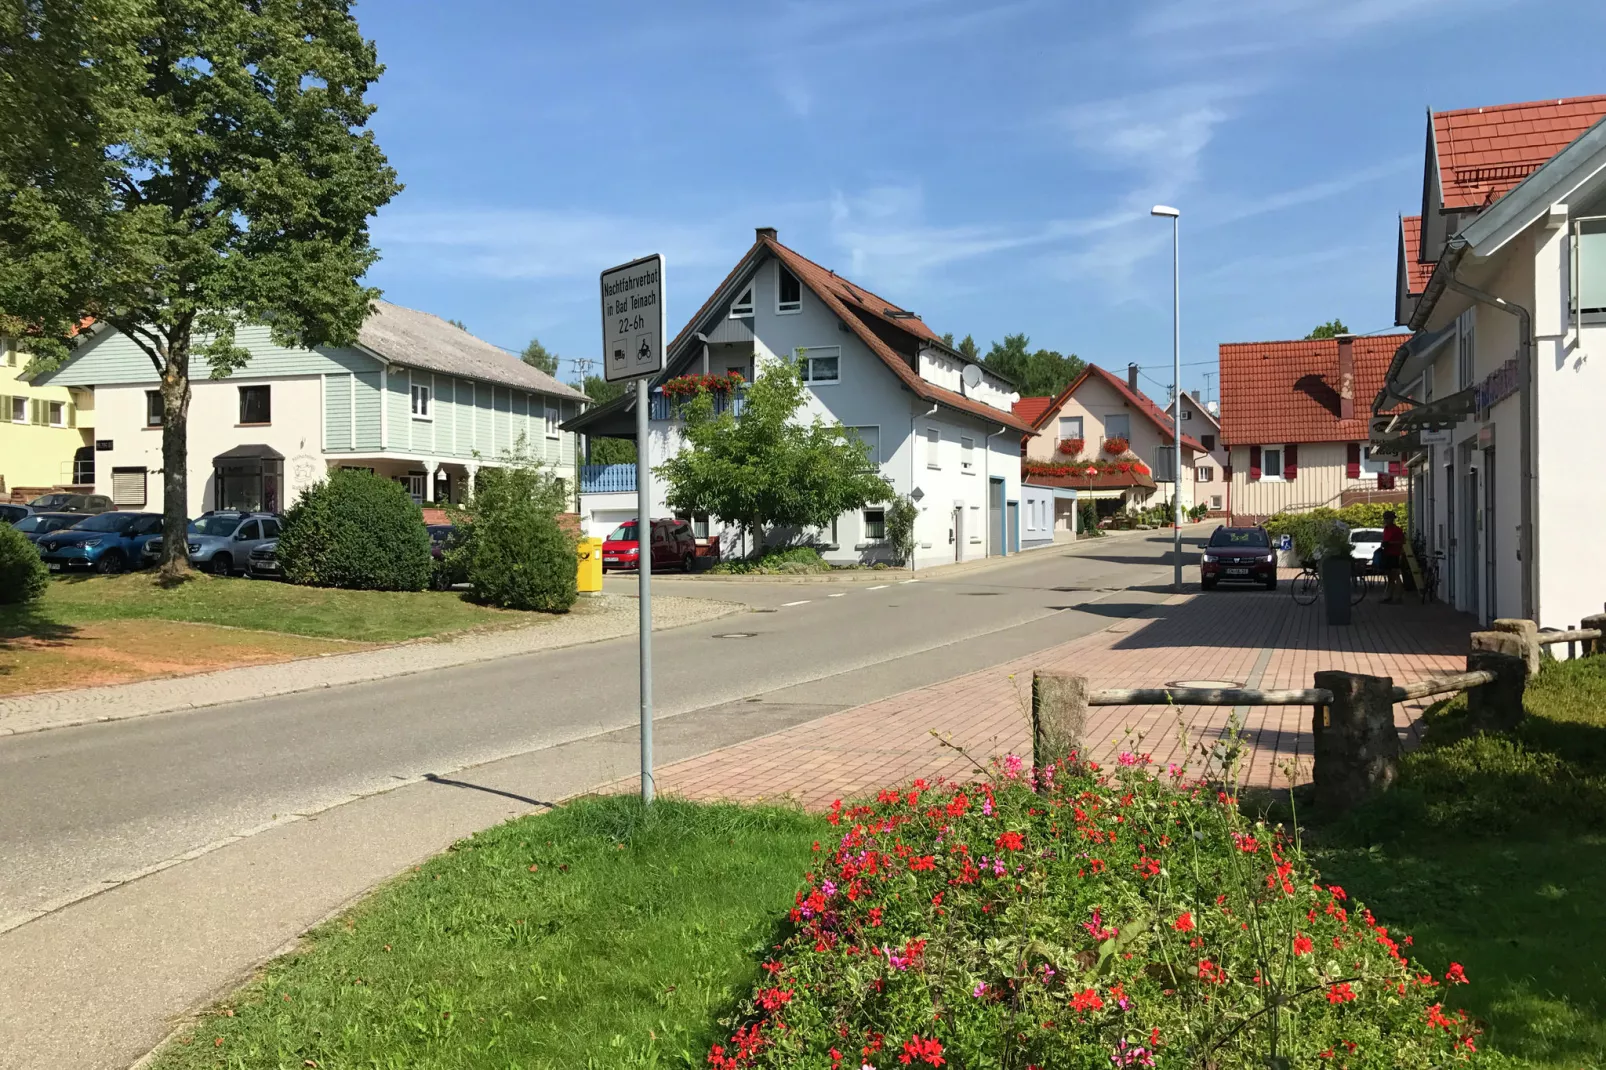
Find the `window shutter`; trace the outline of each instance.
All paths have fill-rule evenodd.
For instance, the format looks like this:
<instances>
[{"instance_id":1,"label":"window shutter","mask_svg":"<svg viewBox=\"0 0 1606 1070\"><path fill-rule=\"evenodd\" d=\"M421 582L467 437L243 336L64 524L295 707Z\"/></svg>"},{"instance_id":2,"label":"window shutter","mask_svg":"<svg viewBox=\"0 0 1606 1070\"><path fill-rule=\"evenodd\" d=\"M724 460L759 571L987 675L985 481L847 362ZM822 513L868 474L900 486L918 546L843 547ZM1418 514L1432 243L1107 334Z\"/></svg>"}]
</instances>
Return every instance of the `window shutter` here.
<instances>
[{"instance_id":1,"label":"window shutter","mask_svg":"<svg viewBox=\"0 0 1606 1070\"><path fill-rule=\"evenodd\" d=\"M1393 490L1395 487L1395 476L1390 474L1379 474L1377 478L1378 490Z\"/></svg>"},{"instance_id":2,"label":"window shutter","mask_svg":"<svg viewBox=\"0 0 1606 1070\"><path fill-rule=\"evenodd\" d=\"M1391 476L1397 476L1402 474L1402 462L1398 461L1390 461L1388 464L1388 474Z\"/></svg>"},{"instance_id":3,"label":"window shutter","mask_svg":"<svg viewBox=\"0 0 1606 1070\"><path fill-rule=\"evenodd\" d=\"M146 503L146 485L147 469L143 467L137 468L122 468L112 469L112 497L114 505L143 507Z\"/></svg>"},{"instance_id":4,"label":"window shutter","mask_svg":"<svg viewBox=\"0 0 1606 1070\"><path fill-rule=\"evenodd\" d=\"M1288 481L1294 481L1298 476L1297 444L1284 444L1284 478Z\"/></svg>"},{"instance_id":5,"label":"window shutter","mask_svg":"<svg viewBox=\"0 0 1606 1070\"><path fill-rule=\"evenodd\" d=\"M1231 482L1233 475L1233 467L1229 464L1223 467L1223 477L1226 482Z\"/></svg>"},{"instance_id":6,"label":"window shutter","mask_svg":"<svg viewBox=\"0 0 1606 1070\"><path fill-rule=\"evenodd\" d=\"M66 426L70 428L76 428L76 404L69 402L66 405Z\"/></svg>"},{"instance_id":7,"label":"window shutter","mask_svg":"<svg viewBox=\"0 0 1606 1070\"><path fill-rule=\"evenodd\" d=\"M1261 448L1258 446L1251 446L1249 450L1250 455L1248 481L1258 481L1261 477Z\"/></svg>"},{"instance_id":8,"label":"window shutter","mask_svg":"<svg viewBox=\"0 0 1606 1070\"><path fill-rule=\"evenodd\" d=\"M1361 447L1359 443L1352 442L1347 445L1346 470L1346 479L1359 479L1361 472Z\"/></svg>"}]
</instances>

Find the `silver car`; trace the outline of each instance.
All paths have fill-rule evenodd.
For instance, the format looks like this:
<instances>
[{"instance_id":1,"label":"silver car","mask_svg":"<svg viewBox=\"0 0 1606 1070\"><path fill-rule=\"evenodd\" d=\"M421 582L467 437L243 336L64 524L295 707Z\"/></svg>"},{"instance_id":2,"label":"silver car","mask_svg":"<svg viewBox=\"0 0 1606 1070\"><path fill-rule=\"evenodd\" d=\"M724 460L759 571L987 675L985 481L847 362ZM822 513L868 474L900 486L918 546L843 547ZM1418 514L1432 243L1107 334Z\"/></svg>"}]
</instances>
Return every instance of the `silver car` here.
<instances>
[{"instance_id":1,"label":"silver car","mask_svg":"<svg viewBox=\"0 0 1606 1070\"><path fill-rule=\"evenodd\" d=\"M221 575L231 575L246 571L251 552L269 540L276 540L280 533L280 519L272 514L213 510L190 522L187 552L191 565Z\"/></svg>"}]
</instances>

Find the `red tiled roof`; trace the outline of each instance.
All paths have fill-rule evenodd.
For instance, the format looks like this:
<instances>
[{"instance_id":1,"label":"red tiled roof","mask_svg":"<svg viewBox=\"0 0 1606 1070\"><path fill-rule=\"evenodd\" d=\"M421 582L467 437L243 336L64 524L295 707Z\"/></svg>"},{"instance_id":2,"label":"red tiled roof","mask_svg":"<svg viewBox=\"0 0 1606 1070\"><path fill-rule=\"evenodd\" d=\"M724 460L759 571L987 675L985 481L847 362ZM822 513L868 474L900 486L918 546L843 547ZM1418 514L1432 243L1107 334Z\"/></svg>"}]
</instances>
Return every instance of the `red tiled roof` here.
<instances>
[{"instance_id":1,"label":"red tiled roof","mask_svg":"<svg viewBox=\"0 0 1606 1070\"><path fill-rule=\"evenodd\" d=\"M766 235L759 238L758 244L767 248L851 329L917 397L1024 432L1033 431L1030 423L1014 414L974 400L923 379L904 357L899 355L849 308L856 308L920 341L941 342L940 338L924 323L902 309L811 261Z\"/></svg>"},{"instance_id":2,"label":"red tiled roof","mask_svg":"<svg viewBox=\"0 0 1606 1070\"><path fill-rule=\"evenodd\" d=\"M1445 210L1484 207L1504 195L1606 115L1606 95L1601 95L1437 112L1431 116Z\"/></svg>"},{"instance_id":3,"label":"red tiled roof","mask_svg":"<svg viewBox=\"0 0 1606 1070\"><path fill-rule=\"evenodd\" d=\"M1410 337L1409 333L1356 337L1353 342L1355 373L1353 418L1341 420L1338 373L1338 341L1334 339L1237 343L1219 345L1223 443L1229 445L1367 440L1372 402L1380 391L1392 355Z\"/></svg>"},{"instance_id":4,"label":"red tiled roof","mask_svg":"<svg viewBox=\"0 0 1606 1070\"><path fill-rule=\"evenodd\" d=\"M1050 396L1035 396L1018 399L1013 405L1013 411L1015 415L1026 421L1035 425L1044 412L1053 404L1054 398Z\"/></svg>"},{"instance_id":5,"label":"red tiled roof","mask_svg":"<svg viewBox=\"0 0 1606 1070\"><path fill-rule=\"evenodd\" d=\"M1436 265L1435 262L1420 263L1421 216L1406 216L1401 219L1402 236L1406 266L1408 294L1414 297L1423 293Z\"/></svg>"},{"instance_id":6,"label":"red tiled roof","mask_svg":"<svg viewBox=\"0 0 1606 1070\"><path fill-rule=\"evenodd\" d=\"M1143 394L1132 390L1123 379L1090 362L1081 374L1067 386L1033 422L1033 431L1041 431L1053 415L1058 413L1065 403L1088 378L1096 376L1102 379L1112 387L1134 408L1153 423L1159 430L1163 440L1171 440L1171 415ZM1209 452L1195 439L1184 433L1182 440L1184 446L1197 453Z\"/></svg>"}]
</instances>

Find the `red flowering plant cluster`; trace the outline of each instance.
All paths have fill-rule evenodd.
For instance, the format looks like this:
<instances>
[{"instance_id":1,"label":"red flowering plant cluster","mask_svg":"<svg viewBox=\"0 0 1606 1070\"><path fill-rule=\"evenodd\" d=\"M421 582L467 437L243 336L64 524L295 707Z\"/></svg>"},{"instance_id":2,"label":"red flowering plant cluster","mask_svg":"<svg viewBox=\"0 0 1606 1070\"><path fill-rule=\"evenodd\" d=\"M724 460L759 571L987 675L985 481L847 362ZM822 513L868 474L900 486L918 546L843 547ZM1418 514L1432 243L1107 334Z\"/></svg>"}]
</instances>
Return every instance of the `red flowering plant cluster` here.
<instances>
[{"instance_id":1,"label":"red flowering plant cluster","mask_svg":"<svg viewBox=\"0 0 1606 1070\"><path fill-rule=\"evenodd\" d=\"M1410 939L1392 931L1339 887L1322 884L1289 833L1243 818L1229 789L1189 779L1181 768L1158 769L1143 755L1124 753L1110 770L1074 760L1034 772L1013 756L995 763L984 781L962 785L918 781L864 803L832 807L833 835L796 898L789 935L767 955L762 984L706 1059L714 1070L785 1067L847 1070L948 1067L1213 1068L1319 1067L1334 1070L1429 1070L1478 1066L1478 1027L1450 1003L1466 973L1455 963L1438 976L1410 958Z\"/></svg>"},{"instance_id":2,"label":"red flowering plant cluster","mask_svg":"<svg viewBox=\"0 0 1606 1070\"><path fill-rule=\"evenodd\" d=\"M1114 436L1106 439L1103 444L1103 451L1112 455L1120 455L1128 452L1130 447L1127 438L1120 436Z\"/></svg>"},{"instance_id":3,"label":"red flowering plant cluster","mask_svg":"<svg viewBox=\"0 0 1606 1070\"><path fill-rule=\"evenodd\" d=\"M1058 453L1073 459L1079 457L1085 448L1085 440L1081 438L1068 438L1060 441L1057 448Z\"/></svg>"},{"instance_id":4,"label":"red flowering plant cluster","mask_svg":"<svg viewBox=\"0 0 1606 1070\"><path fill-rule=\"evenodd\" d=\"M1151 474L1151 468L1140 460L1123 458L1115 460L1098 459L1094 460L1077 460L1059 462L1024 461L1022 465L1023 475L1057 478L1094 478L1102 474L1118 473L1123 474L1139 473L1145 475Z\"/></svg>"},{"instance_id":5,"label":"red flowering plant cluster","mask_svg":"<svg viewBox=\"0 0 1606 1070\"><path fill-rule=\"evenodd\" d=\"M670 398L679 399L687 399L705 393L721 395L733 393L745 385L745 380L739 372L731 371L723 375L686 374L666 381L662 387L663 393Z\"/></svg>"}]
</instances>

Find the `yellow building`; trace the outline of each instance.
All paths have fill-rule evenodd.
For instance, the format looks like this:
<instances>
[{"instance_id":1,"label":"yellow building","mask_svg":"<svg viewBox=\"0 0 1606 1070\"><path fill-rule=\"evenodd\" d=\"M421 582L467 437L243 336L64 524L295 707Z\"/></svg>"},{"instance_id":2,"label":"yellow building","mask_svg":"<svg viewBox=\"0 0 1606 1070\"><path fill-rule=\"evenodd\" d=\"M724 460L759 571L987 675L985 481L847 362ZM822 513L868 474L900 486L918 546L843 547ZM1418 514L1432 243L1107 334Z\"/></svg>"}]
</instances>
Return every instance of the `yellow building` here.
<instances>
[{"instance_id":1,"label":"yellow building","mask_svg":"<svg viewBox=\"0 0 1606 1070\"><path fill-rule=\"evenodd\" d=\"M12 339L0 338L3 355L0 359L0 500L9 499L13 492L67 486L84 486L94 490L93 391L51 385L36 386L22 377L31 357L17 349Z\"/></svg>"}]
</instances>

